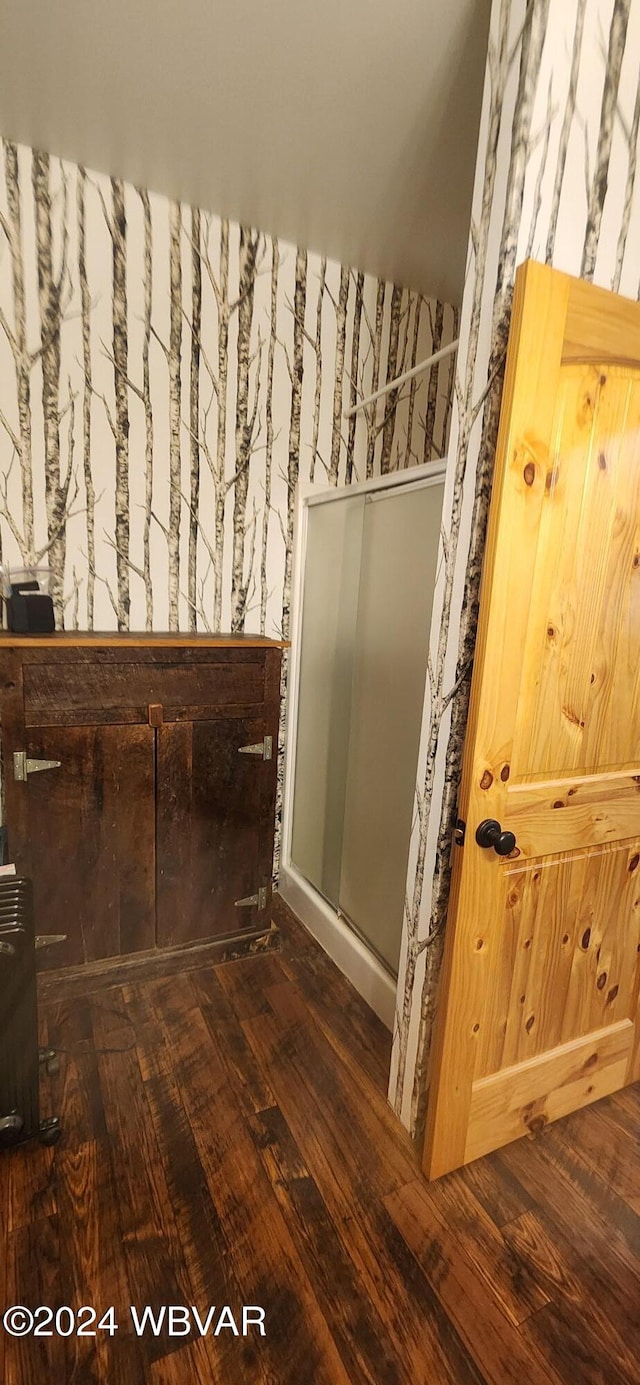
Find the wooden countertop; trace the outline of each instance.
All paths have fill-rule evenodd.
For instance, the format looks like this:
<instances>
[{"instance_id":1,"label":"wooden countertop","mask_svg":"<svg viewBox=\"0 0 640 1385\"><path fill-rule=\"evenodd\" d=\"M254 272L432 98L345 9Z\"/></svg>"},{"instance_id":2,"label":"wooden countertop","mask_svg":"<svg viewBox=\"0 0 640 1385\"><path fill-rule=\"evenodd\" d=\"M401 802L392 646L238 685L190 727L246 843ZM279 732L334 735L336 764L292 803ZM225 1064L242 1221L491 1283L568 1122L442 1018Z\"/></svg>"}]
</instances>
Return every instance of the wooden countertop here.
<instances>
[{"instance_id":1,"label":"wooden countertop","mask_svg":"<svg viewBox=\"0 0 640 1385\"><path fill-rule=\"evenodd\" d=\"M167 633L129 632L59 631L45 635L26 635L4 630L0 632L0 647L43 647L86 646L115 647L119 645L155 647L187 647L216 648L220 647L257 648L267 647L284 649L289 647L289 643L254 634L223 634L213 635L184 632Z\"/></svg>"}]
</instances>

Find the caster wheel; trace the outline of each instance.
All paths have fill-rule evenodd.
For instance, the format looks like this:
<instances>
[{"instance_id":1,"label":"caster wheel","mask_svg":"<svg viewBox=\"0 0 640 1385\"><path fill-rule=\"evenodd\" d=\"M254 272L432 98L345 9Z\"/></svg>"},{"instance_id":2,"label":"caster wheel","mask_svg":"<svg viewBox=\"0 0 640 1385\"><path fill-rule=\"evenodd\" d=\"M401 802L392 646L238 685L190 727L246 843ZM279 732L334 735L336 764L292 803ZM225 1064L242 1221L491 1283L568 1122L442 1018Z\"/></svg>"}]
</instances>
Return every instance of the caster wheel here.
<instances>
[{"instance_id":1,"label":"caster wheel","mask_svg":"<svg viewBox=\"0 0 640 1385\"><path fill-rule=\"evenodd\" d=\"M47 1060L46 1065L46 1071L49 1076L55 1076L59 1075L60 1069L59 1059L57 1057Z\"/></svg>"},{"instance_id":2,"label":"caster wheel","mask_svg":"<svg viewBox=\"0 0 640 1385\"><path fill-rule=\"evenodd\" d=\"M59 1141L62 1133L59 1118L53 1117L40 1122L39 1139L41 1144L47 1147L55 1146Z\"/></svg>"}]
</instances>

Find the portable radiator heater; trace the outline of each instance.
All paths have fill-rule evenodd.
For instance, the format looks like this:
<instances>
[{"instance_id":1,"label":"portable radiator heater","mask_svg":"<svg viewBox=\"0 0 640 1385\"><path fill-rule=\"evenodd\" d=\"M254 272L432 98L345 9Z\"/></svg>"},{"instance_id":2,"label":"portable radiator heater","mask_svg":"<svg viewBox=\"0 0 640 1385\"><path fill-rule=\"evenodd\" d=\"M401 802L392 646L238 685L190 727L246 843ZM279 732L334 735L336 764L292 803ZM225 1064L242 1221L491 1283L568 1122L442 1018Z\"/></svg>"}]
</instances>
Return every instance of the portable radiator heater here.
<instances>
[{"instance_id":1,"label":"portable radiator heater","mask_svg":"<svg viewBox=\"0 0 640 1385\"><path fill-rule=\"evenodd\" d=\"M32 886L30 880L14 877L0 877L0 1150L36 1138L46 1145L54 1145L60 1137L60 1123L57 1117L41 1120L39 1097L40 1062L52 1060L52 1051L40 1052L38 1045L37 990L36 983L36 944Z\"/></svg>"}]
</instances>

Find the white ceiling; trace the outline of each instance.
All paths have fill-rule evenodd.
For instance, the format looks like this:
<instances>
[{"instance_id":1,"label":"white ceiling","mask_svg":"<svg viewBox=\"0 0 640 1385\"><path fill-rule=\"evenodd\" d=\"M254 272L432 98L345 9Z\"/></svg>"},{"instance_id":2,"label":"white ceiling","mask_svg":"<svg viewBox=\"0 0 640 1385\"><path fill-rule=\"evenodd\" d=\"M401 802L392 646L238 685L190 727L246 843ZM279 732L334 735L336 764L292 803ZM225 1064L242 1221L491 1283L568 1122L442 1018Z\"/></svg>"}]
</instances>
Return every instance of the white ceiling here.
<instances>
[{"instance_id":1,"label":"white ceiling","mask_svg":"<svg viewBox=\"0 0 640 1385\"><path fill-rule=\"evenodd\" d=\"M458 303L461 298L485 56L490 0L182 0L0 0L0 133L206 208L384 277Z\"/></svg>"}]
</instances>

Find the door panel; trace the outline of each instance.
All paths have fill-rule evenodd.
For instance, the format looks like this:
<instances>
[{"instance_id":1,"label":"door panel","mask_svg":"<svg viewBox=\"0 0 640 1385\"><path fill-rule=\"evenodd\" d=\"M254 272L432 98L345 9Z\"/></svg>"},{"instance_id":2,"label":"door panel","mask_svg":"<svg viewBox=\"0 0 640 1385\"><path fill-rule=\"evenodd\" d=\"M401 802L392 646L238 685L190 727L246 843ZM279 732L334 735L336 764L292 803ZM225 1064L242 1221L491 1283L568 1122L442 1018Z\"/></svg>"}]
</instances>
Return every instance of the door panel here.
<instances>
[{"instance_id":1,"label":"door panel","mask_svg":"<svg viewBox=\"0 0 640 1385\"><path fill-rule=\"evenodd\" d=\"M558 387L556 433L545 483L550 501L543 506L533 579L533 594L519 694L513 754L514 777L524 782L539 774L561 775L578 768L583 772L640 760L640 721L631 719L637 682L631 662L639 646L640 622L640 378L629 368L586 364L560 367Z\"/></svg>"},{"instance_id":2,"label":"door panel","mask_svg":"<svg viewBox=\"0 0 640 1385\"><path fill-rule=\"evenodd\" d=\"M55 969L153 948L155 944L155 799L154 731L149 727L86 726L69 728L31 728L26 733L26 747L29 757L60 760L60 768L30 774L26 784L15 787L28 795L28 853L31 859L37 932L44 934L67 934L67 941L38 953L40 969ZM21 870L21 850L17 849L17 867Z\"/></svg>"},{"instance_id":3,"label":"door panel","mask_svg":"<svg viewBox=\"0 0 640 1385\"><path fill-rule=\"evenodd\" d=\"M467 825L465 843L455 856L425 1148L425 1170L434 1177L622 1086L638 1076L637 1018L640 926L640 306L531 262L518 271L481 598L480 619L459 809ZM488 817L516 835L516 846L507 859L476 844L476 829Z\"/></svg>"},{"instance_id":4,"label":"door panel","mask_svg":"<svg viewBox=\"0 0 640 1385\"><path fill-rule=\"evenodd\" d=\"M495 968L493 992L493 1023L484 1025L479 1039L476 1076L480 1078L537 1056L629 1017L640 932L640 891L638 842L531 861L524 869L504 867L505 913L502 929L505 946Z\"/></svg>"},{"instance_id":5,"label":"door panel","mask_svg":"<svg viewBox=\"0 0 640 1385\"><path fill-rule=\"evenodd\" d=\"M262 741L266 728L264 720L224 719L206 722L164 724L157 729L157 932L159 947L232 934L265 926L269 916L272 839L272 815L276 761L240 752L241 747ZM236 907L236 901L256 894L260 886L267 886L267 905Z\"/></svg>"}]
</instances>

